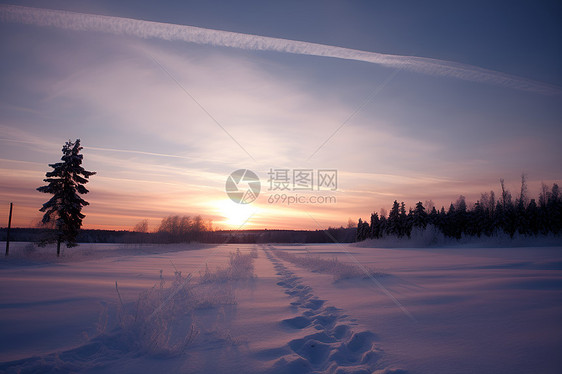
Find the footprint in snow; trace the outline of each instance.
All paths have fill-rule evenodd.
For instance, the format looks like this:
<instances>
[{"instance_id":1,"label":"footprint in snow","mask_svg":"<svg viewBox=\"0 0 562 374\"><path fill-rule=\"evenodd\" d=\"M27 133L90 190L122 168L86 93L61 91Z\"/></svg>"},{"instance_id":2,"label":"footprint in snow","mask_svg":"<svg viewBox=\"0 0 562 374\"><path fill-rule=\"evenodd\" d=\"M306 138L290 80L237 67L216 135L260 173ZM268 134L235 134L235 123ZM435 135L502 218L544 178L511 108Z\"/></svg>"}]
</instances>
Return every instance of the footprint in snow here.
<instances>
[{"instance_id":1,"label":"footprint in snow","mask_svg":"<svg viewBox=\"0 0 562 374\"><path fill-rule=\"evenodd\" d=\"M379 368L381 373L407 373L401 369L397 371L386 368L381 368L379 363L382 353L375 345L376 335L370 331L363 331L355 332L351 329L354 324L341 310L332 306L325 306L325 301L315 296L312 288L305 284L277 258L272 254L271 250L265 250L266 256L272 263L281 279L276 285L285 288L285 293L296 300L290 303L297 311L301 311L301 315L283 320L279 323L288 330L301 331L310 331L311 333L301 338L288 341L287 346L275 351L282 356L276 360L272 373L314 373L318 372L341 373L370 373Z\"/></svg>"}]
</instances>

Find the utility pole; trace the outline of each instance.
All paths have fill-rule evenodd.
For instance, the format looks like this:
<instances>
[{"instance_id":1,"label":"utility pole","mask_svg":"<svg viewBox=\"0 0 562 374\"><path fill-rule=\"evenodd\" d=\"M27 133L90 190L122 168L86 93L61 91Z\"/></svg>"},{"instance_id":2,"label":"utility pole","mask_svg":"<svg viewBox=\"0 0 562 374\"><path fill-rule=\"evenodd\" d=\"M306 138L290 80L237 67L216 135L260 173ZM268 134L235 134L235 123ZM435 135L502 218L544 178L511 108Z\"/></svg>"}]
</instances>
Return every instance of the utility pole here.
<instances>
[{"instance_id":1,"label":"utility pole","mask_svg":"<svg viewBox=\"0 0 562 374\"><path fill-rule=\"evenodd\" d=\"M6 247L5 256L8 256L9 254L10 235L10 233L12 217L13 203L10 203L9 219L7 231L6 243Z\"/></svg>"}]
</instances>

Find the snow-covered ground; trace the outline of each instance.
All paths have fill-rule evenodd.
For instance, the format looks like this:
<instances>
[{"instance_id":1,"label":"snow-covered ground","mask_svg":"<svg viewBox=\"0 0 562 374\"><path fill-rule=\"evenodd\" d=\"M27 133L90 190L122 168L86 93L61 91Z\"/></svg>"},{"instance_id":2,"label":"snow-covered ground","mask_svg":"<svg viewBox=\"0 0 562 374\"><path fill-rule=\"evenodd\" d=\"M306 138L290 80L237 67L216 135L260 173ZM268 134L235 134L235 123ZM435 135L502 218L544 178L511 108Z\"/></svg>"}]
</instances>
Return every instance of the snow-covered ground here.
<instances>
[{"instance_id":1,"label":"snow-covered ground","mask_svg":"<svg viewBox=\"0 0 562 374\"><path fill-rule=\"evenodd\" d=\"M56 260L54 248L34 249L25 243L11 243L11 256L0 260L0 372L49 372L126 373L149 372L213 373L297 373L318 372L353 373L562 373L562 247L478 248L363 248L352 245L202 245L132 246L84 244L74 249L64 249L64 256Z\"/></svg>"}]
</instances>

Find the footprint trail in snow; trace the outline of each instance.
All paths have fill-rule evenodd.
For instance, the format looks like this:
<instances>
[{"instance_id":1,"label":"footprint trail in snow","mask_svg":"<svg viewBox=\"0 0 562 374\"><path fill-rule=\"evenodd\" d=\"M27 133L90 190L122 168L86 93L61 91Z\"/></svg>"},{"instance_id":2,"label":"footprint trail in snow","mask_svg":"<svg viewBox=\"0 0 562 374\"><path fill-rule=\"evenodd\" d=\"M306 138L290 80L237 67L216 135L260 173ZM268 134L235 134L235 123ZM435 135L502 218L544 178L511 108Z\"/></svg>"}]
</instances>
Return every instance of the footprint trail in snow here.
<instances>
[{"instance_id":1,"label":"footprint trail in snow","mask_svg":"<svg viewBox=\"0 0 562 374\"><path fill-rule=\"evenodd\" d=\"M290 304L300 313L295 317L284 320L280 323L287 328L310 333L304 337L292 340L288 343L291 353L278 359L274 367L274 373L322 373L355 374L372 373L376 369L380 369L379 361L383 352L375 347L375 335L369 331L354 332L352 328L354 324L347 315L343 314L341 310L331 306L326 306L324 301L314 295L312 288L302 283L300 278L287 268L281 260L274 256L271 250L264 248L264 252L273 265L280 280L277 285L284 288L287 295L296 300ZM380 372L390 373L395 371L384 370Z\"/></svg>"}]
</instances>

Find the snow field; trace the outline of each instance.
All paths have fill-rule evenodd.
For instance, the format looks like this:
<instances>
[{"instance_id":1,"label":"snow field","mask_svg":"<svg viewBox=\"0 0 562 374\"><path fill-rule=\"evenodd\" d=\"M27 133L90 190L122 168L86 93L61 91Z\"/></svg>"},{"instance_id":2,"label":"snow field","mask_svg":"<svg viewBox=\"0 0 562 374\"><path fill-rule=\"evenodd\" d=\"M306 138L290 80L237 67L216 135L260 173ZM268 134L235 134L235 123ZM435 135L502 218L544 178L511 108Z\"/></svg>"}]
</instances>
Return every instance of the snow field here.
<instances>
[{"instance_id":1,"label":"snow field","mask_svg":"<svg viewBox=\"0 0 562 374\"><path fill-rule=\"evenodd\" d=\"M0 262L0 372L13 373L60 372L99 373L114 372L125 373L148 372L281 374L285 373L558 373L562 367L559 351L562 346L562 247L524 248L362 248L350 245L305 245L141 246L134 248L106 245L80 247L56 260L53 252L27 249L17 243L12 256ZM357 276L357 265L350 256L384 276L375 278L415 317L411 320L372 280Z\"/></svg>"}]
</instances>

